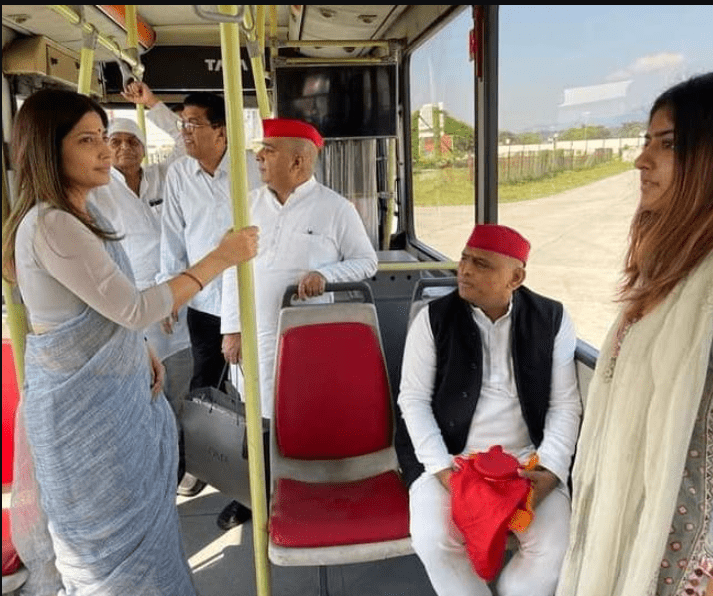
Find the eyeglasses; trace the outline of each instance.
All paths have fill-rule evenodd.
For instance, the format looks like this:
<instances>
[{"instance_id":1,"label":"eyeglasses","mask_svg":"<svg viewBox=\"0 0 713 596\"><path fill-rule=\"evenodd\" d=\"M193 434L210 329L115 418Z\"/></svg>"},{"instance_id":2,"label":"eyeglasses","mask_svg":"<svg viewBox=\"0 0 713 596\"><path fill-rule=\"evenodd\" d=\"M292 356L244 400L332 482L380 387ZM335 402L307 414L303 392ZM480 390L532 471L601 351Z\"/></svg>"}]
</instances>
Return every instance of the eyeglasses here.
<instances>
[{"instance_id":1,"label":"eyeglasses","mask_svg":"<svg viewBox=\"0 0 713 596\"><path fill-rule=\"evenodd\" d=\"M195 129L208 126L214 126L210 123L203 123L199 124L184 120L180 119L176 121L176 126L179 131L185 131L189 133L194 133Z\"/></svg>"},{"instance_id":2,"label":"eyeglasses","mask_svg":"<svg viewBox=\"0 0 713 596\"><path fill-rule=\"evenodd\" d=\"M109 145L112 149L116 149L120 148L124 144L130 148L136 150L142 145L140 140L133 136L123 139L118 137L112 136L109 140Z\"/></svg>"}]
</instances>

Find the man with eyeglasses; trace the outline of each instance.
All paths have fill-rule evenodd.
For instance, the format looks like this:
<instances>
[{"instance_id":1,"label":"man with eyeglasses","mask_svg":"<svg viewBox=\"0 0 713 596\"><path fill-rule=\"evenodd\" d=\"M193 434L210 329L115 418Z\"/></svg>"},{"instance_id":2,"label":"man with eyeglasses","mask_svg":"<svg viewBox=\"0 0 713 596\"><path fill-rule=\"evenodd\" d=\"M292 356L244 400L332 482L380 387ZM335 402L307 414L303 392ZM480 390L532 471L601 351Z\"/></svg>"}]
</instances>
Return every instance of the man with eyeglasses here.
<instances>
[{"instance_id":1,"label":"man with eyeglasses","mask_svg":"<svg viewBox=\"0 0 713 596\"><path fill-rule=\"evenodd\" d=\"M170 166L166 180L166 199L162 221L161 248L161 270L159 281L170 278L199 260L216 245L228 229L232 227L232 217L224 101L222 97L211 93L190 93L185 99L181 118L177 123L187 155ZM190 389L218 385L225 365L221 350L220 319L221 297L221 279L216 279L205 287L188 305L188 321L194 360L194 370Z\"/></svg>"},{"instance_id":2,"label":"man with eyeglasses","mask_svg":"<svg viewBox=\"0 0 713 596\"><path fill-rule=\"evenodd\" d=\"M184 100L181 118L176 123L188 155L173 163L168 172L166 182L166 200L162 218L161 241L161 271L157 281L169 279L203 258L233 225L224 99L216 94L200 92L189 94ZM203 288L189 303L187 318L193 357L193 374L189 388L218 387L226 363L222 353L222 338L220 330L221 296L222 280L218 278ZM248 169L249 187L253 187ZM165 321L166 327L170 329L171 321ZM257 174L253 173L252 180L257 180Z\"/></svg>"}]
</instances>

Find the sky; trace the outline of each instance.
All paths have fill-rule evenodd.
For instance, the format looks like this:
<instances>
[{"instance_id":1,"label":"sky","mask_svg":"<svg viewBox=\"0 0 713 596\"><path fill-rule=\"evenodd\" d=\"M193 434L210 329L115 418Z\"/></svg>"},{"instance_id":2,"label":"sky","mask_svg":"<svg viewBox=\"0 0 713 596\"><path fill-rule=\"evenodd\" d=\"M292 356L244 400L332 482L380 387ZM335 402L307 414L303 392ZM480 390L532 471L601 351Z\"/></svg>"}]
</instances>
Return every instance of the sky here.
<instances>
[{"instance_id":1,"label":"sky","mask_svg":"<svg viewBox=\"0 0 713 596\"><path fill-rule=\"evenodd\" d=\"M630 120L645 120L648 109L658 94L675 83L695 74L713 71L713 5L622 6L618 5L546 5L524 6L501 5L499 15L499 129L520 132L527 130L557 130L583 124L610 124ZM412 59L412 109L433 101L443 102L445 109L458 118L473 123L473 84L472 65L467 58L467 35L472 26L471 11L467 10L437 36L419 49Z\"/></svg>"}]
</instances>

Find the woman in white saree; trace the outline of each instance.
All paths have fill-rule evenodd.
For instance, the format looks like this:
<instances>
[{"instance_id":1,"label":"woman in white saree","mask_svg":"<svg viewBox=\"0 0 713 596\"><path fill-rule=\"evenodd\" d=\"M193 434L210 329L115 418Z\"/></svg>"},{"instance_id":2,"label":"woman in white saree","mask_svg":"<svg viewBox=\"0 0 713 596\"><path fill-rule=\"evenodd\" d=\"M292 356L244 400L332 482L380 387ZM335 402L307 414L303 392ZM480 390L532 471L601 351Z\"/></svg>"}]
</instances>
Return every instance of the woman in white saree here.
<instances>
[{"instance_id":1,"label":"woman in white saree","mask_svg":"<svg viewBox=\"0 0 713 596\"><path fill-rule=\"evenodd\" d=\"M687 80L661 95L652 108L645 146L635 165L641 172L641 202L632 224L621 295L622 311L605 339L586 404L573 475L573 513L570 544L557 591L557 596L673 596L713 594L713 536L710 529L713 492L713 367L710 354L713 337L713 72Z\"/></svg>"},{"instance_id":2,"label":"woman in white saree","mask_svg":"<svg viewBox=\"0 0 713 596\"><path fill-rule=\"evenodd\" d=\"M26 100L16 118L13 133L13 153L18 193L3 233L3 277L17 281L27 309L32 332L27 336L25 383L22 402L18 410L12 512L12 539L30 574L25 594L100 595L193 596L195 592L181 542L175 494L178 457L175 421L165 398L160 393L161 366L148 352L140 329L176 311L224 269L256 255L258 230L250 228L226 234L218 247L189 269L164 284L137 291L129 262L107 221L86 202L88 191L109 181L110 156L106 135L107 115L94 100L68 91L42 90Z\"/></svg>"}]
</instances>

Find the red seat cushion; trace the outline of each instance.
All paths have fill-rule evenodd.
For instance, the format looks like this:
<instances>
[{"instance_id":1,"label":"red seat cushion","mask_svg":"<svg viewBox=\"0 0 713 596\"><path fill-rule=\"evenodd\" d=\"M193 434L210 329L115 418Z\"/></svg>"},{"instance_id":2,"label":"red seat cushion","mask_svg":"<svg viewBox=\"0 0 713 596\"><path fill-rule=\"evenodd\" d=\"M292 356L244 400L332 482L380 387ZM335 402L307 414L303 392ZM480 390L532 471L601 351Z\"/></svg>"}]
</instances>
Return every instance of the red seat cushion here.
<instances>
[{"instance_id":1,"label":"red seat cushion","mask_svg":"<svg viewBox=\"0 0 713 596\"><path fill-rule=\"evenodd\" d=\"M12 348L10 341L3 338L2 349L2 485L12 484L13 470L14 434L15 413L19 400L19 393Z\"/></svg>"},{"instance_id":2,"label":"red seat cushion","mask_svg":"<svg viewBox=\"0 0 713 596\"><path fill-rule=\"evenodd\" d=\"M371 326L361 323L347 322L308 325L289 329L281 336L275 386L275 406L276 440L282 454L288 458L306 460L340 459L375 452L388 447L391 443L392 427L390 392L385 365L378 337Z\"/></svg>"},{"instance_id":3,"label":"red seat cushion","mask_svg":"<svg viewBox=\"0 0 713 596\"><path fill-rule=\"evenodd\" d=\"M279 479L272 500L272 513L270 519L270 533L273 544L285 547L322 547L369 543L401 539L409 536L408 492L396 472L391 471L360 481L345 483L308 483L287 479Z\"/></svg>"},{"instance_id":4,"label":"red seat cushion","mask_svg":"<svg viewBox=\"0 0 713 596\"><path fill-rule=\"evenodd\" d=\"M12 575L23 565L10 539L10 529L9 510L3 509L2 512L2 576Z\"/></svg>"}]
</instances>

